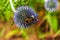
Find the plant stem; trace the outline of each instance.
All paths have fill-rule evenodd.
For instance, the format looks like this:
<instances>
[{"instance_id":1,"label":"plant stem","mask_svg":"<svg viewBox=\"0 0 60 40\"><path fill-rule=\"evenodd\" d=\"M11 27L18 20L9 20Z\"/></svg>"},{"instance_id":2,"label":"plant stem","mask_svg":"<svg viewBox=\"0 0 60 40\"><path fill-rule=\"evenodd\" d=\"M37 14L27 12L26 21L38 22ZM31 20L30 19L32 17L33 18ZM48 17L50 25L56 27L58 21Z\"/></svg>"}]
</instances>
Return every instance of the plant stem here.
<instances>
[{"instance_id":1,"label":"plant stem","mask_svg":"<svg viewBox=\"0 0 60 40\"><path fill-rule=\"evenodd\" d=\"M13 5L12 0L10 0L10 3L13 11L15 12L15 9Z\"/></svg>"}]
</instances>

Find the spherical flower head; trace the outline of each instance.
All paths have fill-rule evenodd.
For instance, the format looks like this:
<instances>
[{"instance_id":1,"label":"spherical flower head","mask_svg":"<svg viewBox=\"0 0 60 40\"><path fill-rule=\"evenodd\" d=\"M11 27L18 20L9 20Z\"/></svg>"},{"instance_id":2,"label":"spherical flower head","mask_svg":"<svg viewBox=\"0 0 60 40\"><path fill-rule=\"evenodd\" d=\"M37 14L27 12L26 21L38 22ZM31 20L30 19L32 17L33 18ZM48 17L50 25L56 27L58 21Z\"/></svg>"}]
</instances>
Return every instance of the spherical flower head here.
<instances>
[{"instance_id":1,"label":"spherical flower head","mask_svg":"<svg viewBox=\"0 0 60 40\"><path fill-rule=\"evenodd\" d=\"M25 28L29 27L36 23L37 23L38 19L37 21L37 16L38 16L34 11L34 10L27 6L21 6L20 8L19 6L15 12L14 16L14 20L18 27L23 28L21 27Z\"/></svg>"},{"instance_id":2,"label":"spherical flower head","mask_svg":"<svg viewBox=\"0 0 60 40\"><path fill-rule=\"evenodd\" d=\"M58 1L56 0L46 0L45 3L45 9L48 11L52 12L56 10L58 6Z\"/></svg>"}]
</instances>

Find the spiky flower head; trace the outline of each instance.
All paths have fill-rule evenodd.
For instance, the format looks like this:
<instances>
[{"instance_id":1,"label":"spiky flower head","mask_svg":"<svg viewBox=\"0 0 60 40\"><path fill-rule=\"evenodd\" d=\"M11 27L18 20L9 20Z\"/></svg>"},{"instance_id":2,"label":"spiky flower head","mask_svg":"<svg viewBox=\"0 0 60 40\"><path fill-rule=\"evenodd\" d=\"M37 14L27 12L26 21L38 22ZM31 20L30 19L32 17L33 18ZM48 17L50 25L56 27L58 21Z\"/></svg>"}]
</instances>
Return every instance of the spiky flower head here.
<instances>
[{"instance_id":1,"label":"spiky flower head","mask_svg":"<svg viewBox=\"0 0 60 40\"><path fill-rule=\"evenodd\" d=\"M38 16L34 11L34 10L27 6L20 6L22 7L18 7L14 15L14 20L18 27L22 27L20 28L25 27L23 28L29 27L36 23L37 21L37 16Z\"/></svg>"},{"instance_id":2,"label":"spiky flower head","mask_svg":"<svg viewBox=\"0 0 60 40\"><path fill-rule=\"evenodd\" d=\"M56 10L58 6L58 0L45 0L45 9L48 11L52 12Z\"/></svg>"}]
</instances>

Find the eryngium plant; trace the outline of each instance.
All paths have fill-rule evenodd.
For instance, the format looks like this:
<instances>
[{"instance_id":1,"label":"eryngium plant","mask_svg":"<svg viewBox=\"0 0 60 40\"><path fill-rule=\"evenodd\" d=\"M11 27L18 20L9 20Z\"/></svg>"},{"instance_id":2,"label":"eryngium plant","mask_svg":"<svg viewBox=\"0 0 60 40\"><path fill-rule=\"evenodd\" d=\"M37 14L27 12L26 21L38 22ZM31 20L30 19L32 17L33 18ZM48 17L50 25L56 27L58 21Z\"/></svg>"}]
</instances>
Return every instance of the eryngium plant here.
<instances>
[{"instance_id":1,"label":"eryngium plant","mask_svg":"<svg viewBox=\"0 0 60 40\"><path fill-rule=\"evenodd\" d=\"M34 12L34 10L27 6L20 6L20 8L19 6L15 12L14 16L14 20L18 27L24 27L24 28L32 26L32 25L37 23L38 19L37 18L38 15Z\"/></svg>"}]
</instances>

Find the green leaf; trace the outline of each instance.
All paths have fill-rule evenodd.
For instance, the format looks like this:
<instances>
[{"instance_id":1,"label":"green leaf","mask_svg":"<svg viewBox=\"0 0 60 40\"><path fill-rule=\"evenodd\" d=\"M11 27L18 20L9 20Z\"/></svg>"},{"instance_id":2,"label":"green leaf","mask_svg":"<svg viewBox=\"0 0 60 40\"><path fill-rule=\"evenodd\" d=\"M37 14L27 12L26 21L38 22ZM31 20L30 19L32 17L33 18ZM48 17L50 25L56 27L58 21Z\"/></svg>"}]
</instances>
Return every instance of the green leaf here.
<instances>
[{"instance_id":1,"label":"green leaf","mask_svg":"<svg viewBox=\"0 0 60 40\"><path fill-rule=\"evenodd\" d=\"M55 37L59 35L60 34L60 30L59 29L55 35Z\"/></svg>"},{"instance_id":2,"label":"green leaf","mask_svg":"<svg viewBox=\"0 0 60 40\"><path fill-rule=\"evenodd\" d=\"M51 34L50 32L44 33L42 33L42 32L38 30L38 38L44 39L42 38L44 38L48 35L52 35Z\"/></svg>"},{"instance_id":3,"label":"green leaf","mask_svg":"<svg viewBox=\"0 0 60 40\"><path fill-rule=\"evenodd\" d=\"M9 11L5 11L5 17L6 21L8 21L12 18L13 14L13 13Z\"/></svg>"},{"instance_id":4,"label":"green leaf","mask_svg":"<svg viewBox=\"0 0 60 40\"><path fill-rule=\"evenodd\" d=\"M49 15L48 14L47 19L50 25L50 29L51 27L53 31L56 32L57 32L58 26L58 21L56 16L53 16Z\"/></svg>"},{"instance_id":5,"label":"green leaf","mask_svg":"<svg viewBox=\"0 0 60 40\"><path fill-rule=\"evenodd\" d=\"M1 29L0 32L0 36L1 38L4 34L5 29Z\"/></svg>"},{"instance_id":6,"label":"green leaf","mask_svg":"<svg viewBox=\"0 0 60 40\"><path fill-rule=\"evenodd\" d=\"M14 35L17 35L15 34L19 33L19 29L15 29L10 31L4 36L6 39L7 39Z\"/></svg>"},{"instance_id":7,"label":"green leaf","mask_svg":"<svg viewBox=\"0 0 60 40\"><path fill-rule=\"evenodd\" d=\"M21 32L23 37L24 37L24 40L29 40L29 38L27 34L25 29L23 28L21 28Z\"/></svg>"}]
</instances>

